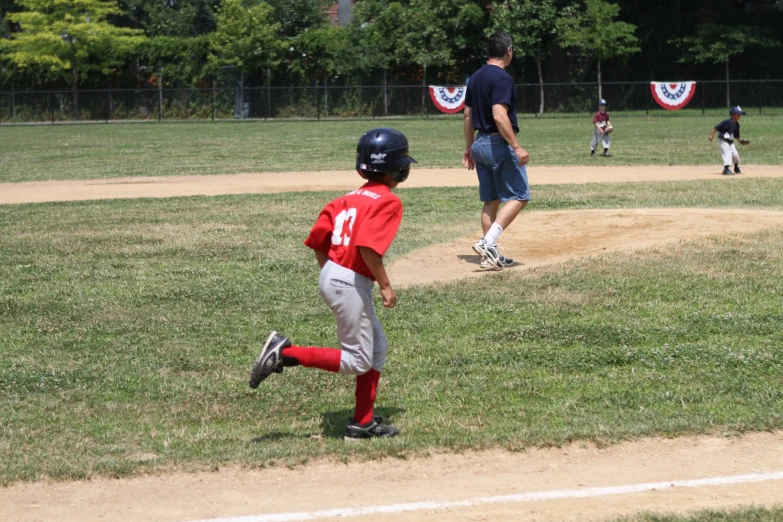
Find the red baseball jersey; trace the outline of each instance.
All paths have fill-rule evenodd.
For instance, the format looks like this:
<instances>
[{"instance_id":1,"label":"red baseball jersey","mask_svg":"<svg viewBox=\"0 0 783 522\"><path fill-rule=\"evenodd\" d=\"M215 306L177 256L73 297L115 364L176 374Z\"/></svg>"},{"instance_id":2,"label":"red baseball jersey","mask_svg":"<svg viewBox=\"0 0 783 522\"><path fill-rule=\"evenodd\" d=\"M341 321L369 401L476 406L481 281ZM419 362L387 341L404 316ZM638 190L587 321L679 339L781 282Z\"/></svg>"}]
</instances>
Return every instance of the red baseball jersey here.
<instances>
[{"instance_id":1,"label":"red baseball jersey","mask_svg":"<svg viewBox=\"0 0 783 522\"><path fill-rule=\"evenodd\" d=\"M393 241L402 219L403 208L401 200L391 192L390 188L382 183L370 181L358 189L332 201L324 207L304 244L313 249L326 254L331 261L371 279L375 279L362 257L358 247L368 247L383 256Z\"/></svg>"},{"instance_id":2,"label":"red baseball jersey","mask_svg":"<svg viewBox=\"0 0 783 522\"><path fill-rule=\"evenodd\" d=\"M608 111L603 113L599 111L597 111L594 116L593 119L593 123L598 123L600 127L604 127L609 120L610 120Z\"/></svg>"}]
</instances>

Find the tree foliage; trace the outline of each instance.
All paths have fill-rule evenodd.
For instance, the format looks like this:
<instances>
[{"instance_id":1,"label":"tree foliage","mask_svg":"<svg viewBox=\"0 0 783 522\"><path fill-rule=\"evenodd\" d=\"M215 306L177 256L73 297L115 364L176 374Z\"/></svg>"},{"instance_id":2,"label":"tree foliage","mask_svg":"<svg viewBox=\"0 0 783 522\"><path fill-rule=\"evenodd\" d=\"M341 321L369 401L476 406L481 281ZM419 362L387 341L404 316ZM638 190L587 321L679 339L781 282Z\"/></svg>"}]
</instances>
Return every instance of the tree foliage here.
<instances>
[{"instance_id":1,"label":"tree foliage","mask_svg":"<svg viewBox=\"0 0 783 522\"><path fill-rule=\"evenodd\" d=\"M564 9L557 23L561 46L576 49L578 53L588 58L602 60L623 57L640 51L638 39L634 34L636 27L632 24L616 20L620 11L619 5L610 3L604 0L585 0L584 9L577 5L573 5Z\"/></svg>"},{"instance_id":2,"label":"tree foliage","mask_svg":"<svg viewBox=\"0 0 783 522\"><path fill-rule=\"evenodd\" d=\"M695 35L671 40L675 45L682 49L683 53L679 61L685 63L701 63L726 64L733 57L743 53L750 47L756 46L761 47L777 47L778 42L761 33L756 27L728 25L709 23L699 26Z\"/></svg>"},{"instance_id":3,"label":"tree foliage","mask_svg":"<svg viewBox=\"0 0 783 522\"><path fill-rule=\"evenodd\" d=\"M115 2L108 0L19 0L19 4L26 10L9 14L7 20L20 26L23 30L12 34L6 46L6 58L18 67L36 69L46 73L56 75L66 71L71 71L74 82L96 69L106 76L115 73L125 60L144 40L142 31L114 26L107 20L110 16L120 13Z\"/></svg>"},{"instance_id":4,"label":"tree foliage","mask_svg":"<svg viewBox=\"0 0 783 522\"><path fill-rule=\"evenodd\" d=\"M625 57L629 55L640 51L638 38L634 34L636 26L626 22L616 20L620 11L620 6L604 0L584 0L584 9L577 5L573 5L565 8L558 20L557 25L560 38L559 42L561 47L575 49L577 53L586 58L595 60L597 64L598 98L602 98L602 79L601 62L608 59Z\"/></svg>"},{"instance_id":5,"label":"tree foliage","mask_svg":"<svg viewBox=\"0 0 783 522\"><path fill-rule=\"evenodd\" d=\"M271 16L273 8L264 2L246 8L241 0L223 0L217 14L217 30L210 35L211 52L209 56L209 62L213 72L222 67L235 67L243 72L264 68L276 62L282 50L282 42L278 35L280 24L273 21Z\"/></svg>"},{"instance_id":6,"label":"tree foliage","mask_svg":"<svg viewBox=\"0 0 783 522\"><path fill-rule=\"evenodd\" d=\"M731 97L729 81L730 77L729 63L731 58L744 52L750 47L775 47L779 45L777 41L773 40L762 33L756 28L745 26L734 26L710 23L698 27L696 35L675 39L671 42L684 51L679 61L683 63L703 63L722 64L725 70L726 90L726 107L731 106Z\"/></svg>"},{"instance_id":7,"label":"tree foliage","mask_svg":"<svg viewBox=\"0 0 783 522\"><path fill-rule=\"evenodd\" d=\"M491 4L490 23L486 33L490 34L502 30L509 34L512 38L515 56L532 58L536 64L540 86L544 81L542 67L542 62L549 54L550 43L555 40L557 33L557 9L553 0L497 0ZM541 86L540 93L539 112L544 113L544 90Z\"/></svg>"},{"instance_id":8,"label":"tree foliage","mask_svg":"<svg viewBox=\"0 0 783 522\"><path fill-rule=\"evenodd\" d=\"M200 85L207 80L223 80L227 68L239 69L250 82L268 81L267 70L277 84L312 85L314 81L357 83L461 83L485 61L485 37L499 28L513 35L515 56L511 71L518 82L583 81L597 70L600 83L604 71L613 80L648 79L660 75L708 79L722 73L710 64L729 64L743 76L774 78L783 76L783 55L767 46L783 38L783 11L773 8L774 0L711 0L643 2L632 0L360 0L354 5L353 24L339 28L327 19L327 10L334 0L0 0L0 90L8 87L12 76L16 85L58 87L75 81L95 87L144 85L162 68L168 86ZM623 60L642 49L638 60Z\"/></svg>"}]
</instances>

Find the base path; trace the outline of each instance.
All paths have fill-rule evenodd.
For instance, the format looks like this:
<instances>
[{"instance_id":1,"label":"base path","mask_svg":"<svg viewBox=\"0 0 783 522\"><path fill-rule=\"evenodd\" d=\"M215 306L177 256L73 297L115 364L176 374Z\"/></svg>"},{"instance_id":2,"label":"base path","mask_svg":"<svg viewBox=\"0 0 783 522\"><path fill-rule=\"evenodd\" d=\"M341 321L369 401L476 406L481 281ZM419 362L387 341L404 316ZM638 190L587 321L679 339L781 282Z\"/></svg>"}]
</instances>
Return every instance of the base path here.
<instances>
[{"instance_id":1,"label":"base path","mask_svg":"<svg viewBox=\"0 0 783 522\"><path fill-rule=\"evenodd\" d=\"M502 272L512 272L571 260L586 256L633 250L709 236L752 232L773 227L783 226L783 212L775 211L736 209L640 209L580 210L522 213L508 230L504 231L500 239L505 255L516 263ZM479 233L449 243L437 244L412 252L394 260L389 267L389 276L398 288L497 274L501 272L479 268L480 257L472 251L472 244L479 239Z\"/></svg>"},{"instance_id":2,"label":"base path","mask_svg":"<svg viewBox=\"0 0 783 522\"><path fill-rule=\"evenodd\" d=\"M347 464L324 460L293 469L277 468L254 471L230 469L212 473L174 474L114 480L98 479L88 482L24 484L0 489L0 519L19 522L35 521L86 522L107 520L173 522L217 519L223 522L260 522L327 519L384 521L557 520L598 520L642 510L665 512L750 505L767 506L783 503L783 434L757 433L735 438L709 437L685 437L674 439L650 439L598 449L588 444L512 453L497 450L477 453L443 454L409 460L389 459ZM671 481L691 482L671 487Z\"/></svg>"},{"instance_id":3,"label":"base path","mask_svg":"<svg viewBox=\"0 0 783 522\"><path fill-rule=\"evenodd\" d=\"M0 184L0 204L14 204L80 200L238 194L328 190L349 190L355 188L360 179L355 171L330 171L326 172L300 172L191 176L145 177L6 183ZM664 181L722 179L727 180L754 177L783 177L783 166L742 166L745 173L740 176L721 176L719 167L689 166L665 167L661 166L579 167L531 167L528 171L531 185L582 183ZM476 173L463 169L415 169L402 187L477 186Z\"/></svg>"}]
</instances>

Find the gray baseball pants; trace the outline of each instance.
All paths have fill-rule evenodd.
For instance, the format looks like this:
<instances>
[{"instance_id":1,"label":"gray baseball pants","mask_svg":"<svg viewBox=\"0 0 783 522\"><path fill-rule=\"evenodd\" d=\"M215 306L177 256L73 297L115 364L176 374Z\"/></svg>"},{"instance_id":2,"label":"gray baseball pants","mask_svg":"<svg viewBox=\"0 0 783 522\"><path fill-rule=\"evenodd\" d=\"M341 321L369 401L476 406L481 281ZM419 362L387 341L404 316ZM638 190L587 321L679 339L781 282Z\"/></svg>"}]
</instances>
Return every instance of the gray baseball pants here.
<instances>
[{"instance_id":1,"label":"gray baseball pants","mask_svg":"<svg viewBox=\"0 0 783 522\"><path fill-rule=\"evenodd\" d=\"M338 373L348 375L363 375L371 369L381 372L387 355L387 340L375 312L372 294L374 282L370 279L328 260L320 272L319 287L322 297L333 313L337 324L337 334L342 347L340 366Z\"/></svg>"},{"instance_id":2,"label":"gray baseball pants","mask_svg":"<svg viewBox=\"0 0 783 522\"><path fill-rule=\"evenodd\" d=\"M595 127L591 144L591 150L595 151L600 141L602 141L604 149L609 149L611 140L611 134L603 134Z\"/></svg>"}]
</instances>

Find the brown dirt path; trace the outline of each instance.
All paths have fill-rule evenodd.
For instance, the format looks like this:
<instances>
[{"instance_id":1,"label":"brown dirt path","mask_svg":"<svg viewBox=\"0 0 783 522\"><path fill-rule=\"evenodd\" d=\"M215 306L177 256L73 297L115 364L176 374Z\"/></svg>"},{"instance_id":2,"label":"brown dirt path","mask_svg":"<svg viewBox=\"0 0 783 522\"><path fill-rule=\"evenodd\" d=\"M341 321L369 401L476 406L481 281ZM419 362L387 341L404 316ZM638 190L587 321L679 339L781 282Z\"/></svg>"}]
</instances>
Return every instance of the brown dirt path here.
<instances>
[{"instance_id":1,"label":"brown dirt path","mask_svg":"<svg viewBox=\"0 0 783 522\"><path fill-rule=\"evenodd\" d=\"M294 469L278 468L253 471L227 469L212 473L185 474L181 473L116 480L99 479L88 482L24 484L0 489L0 519L21 522L43 521L82 522L115 520L128 521L185 522L191 520L396 504L409 502L468 500L486 496L625 485L779 471L783 470L783 434L756 433L737 438L709 437L685 437L674 439L649 439L598 449L588 444L574 444L563 448L535 449L520 454L496 450L481 453L443 454L409 460L390 459L360 463L343 464L325 460ZM743 505L771 505L783 503L783 483L776 481L686 489L682 488L590 498L485 505L349 518L353 520L391 521L554 520L596 520L640 510L679 511L701 508L722 508Z\"/></svg>"},{"instance_id":2,"label":"brown dirt path","mask_svg":"<svg viewBox=\"0 0 783 522\"><path fill-rule=\"evenodd\" d=\"M196 176L147 177L7 183L0 184L0 204L36 203L58 201L130 198L261 193L328 190L349 190L356 187L359 177L354 171L333 172L300 172ZM530 185L581 183L730 179L754 177L783 177L783 166L743 166L745 173L737 177L720 175L720 168L699 166L663 166L579 167L541 167L531 166L529 170ZM405 188L439 186L477 186L476 173L463 169L416 169L404 184Z\"/></svg>"},{"instance_id":3,"label":"brown dirt path","mask_svg":"<svg viewBox=\"0 0 783 522\"><path fill-rule=\"evenodd\" d=\"M560 211L523 213L501 237L505 255L515 260L516 264L502 271L512 272L570 260L586 256L639 249L657 245L708 236L750 232L783 225L783 212L734 209L633 209ZM395 260L388 268L390 279L397 287L445 282L500 273L478 267L479 257L470 248L479 236L462 238L451 243L439 244L415 251Z\"/></svg>"}]
</instances>

